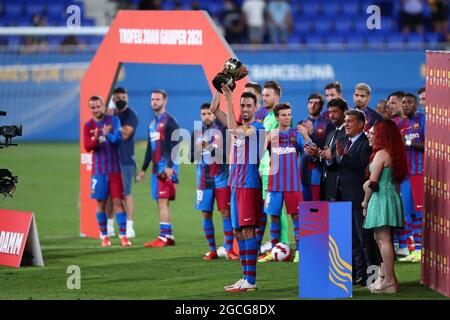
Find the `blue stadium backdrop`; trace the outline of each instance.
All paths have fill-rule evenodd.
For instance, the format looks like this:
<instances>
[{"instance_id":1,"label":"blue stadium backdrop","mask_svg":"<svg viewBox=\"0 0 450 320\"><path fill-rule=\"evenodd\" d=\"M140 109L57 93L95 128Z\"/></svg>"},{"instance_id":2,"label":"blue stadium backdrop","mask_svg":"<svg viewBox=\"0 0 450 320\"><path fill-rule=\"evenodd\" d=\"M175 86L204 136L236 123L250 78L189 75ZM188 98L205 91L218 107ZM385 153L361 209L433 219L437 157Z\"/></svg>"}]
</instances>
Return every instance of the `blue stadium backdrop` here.
<instances>
[{"instance_id":1,"label":"blue stadium backdrop","mask_svg":"<svg viewBox=\"0 0 450 320\"><path fill-rule=\"evenodd\" d=\"M264 51L260 52L235 51L237 55L249 68L250 80L262 83L267 80L277 80L283 85L284 91L282 100L290 102L294 107L294 118L298 120L306 117L306 100L308 95L315 91L323 92L323 86L329 81L338 80L343 84L345 98L352 104L353 87L358 82L367 82L373 88L372 107L391 92L399 89L414 92L424 84L425 60L425 51L374 51L334 52ZM93 52L72 54L62 53L23 55L12 53L0 53L0 109L8 111L8 117L0 119L0 125L22 123L24 136L16 141L77 141L79 137L79 81L93 56ZM148 65L124 64L117 85L129 88L130 104L137 112L142 124L137 132L137 139L145 139L146 125L150 118L149 93L152 88L165 88L169 95L169 109L183 127L190 129L198 117L198 106L211 98L201 66Z\"/></svg>"}]
</instances>

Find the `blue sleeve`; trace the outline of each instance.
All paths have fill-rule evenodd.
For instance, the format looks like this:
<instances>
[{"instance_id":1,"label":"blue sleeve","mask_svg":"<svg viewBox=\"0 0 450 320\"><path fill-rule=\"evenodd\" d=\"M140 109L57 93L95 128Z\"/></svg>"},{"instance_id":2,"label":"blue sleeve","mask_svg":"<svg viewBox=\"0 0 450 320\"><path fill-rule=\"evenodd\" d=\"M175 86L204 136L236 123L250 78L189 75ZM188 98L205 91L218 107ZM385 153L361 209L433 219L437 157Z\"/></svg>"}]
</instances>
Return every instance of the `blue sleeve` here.
<instances>
[{"instance_id":1,"label":"blue sleeve","mask_svg":"<svg viewBox=\"0 0 450 320\"><path fill-rule=\"evenodd\" d=\"M424 143L425 141L425 127L426 119L425 114L421 113L420 122L420 141Z\"/></svg>"},{"instance_id":2,"label":"blue sleeve","mask_svg":"<svg viewBox=\"0 0 450 320\"><path fill-rule=\"evenodd\" d=\"M115 115L112 119L112 132L108 133L107 138L107 140L113 144L116 144L122 141L122 130L120 121L118 117L116 116Z\"/></svg>"},{"instance_id":3,"label":"blue sleeve","mask_svg":"<svg viewBox=\"0 0 450 320\"><path fill-rule=\"evenodd\" d=\"M147 145L144 162L142 167L142 171L146 171L152 159L152 148L151 143L150 132L148 132Z\"/></svg>"},{"instance_id":4,"label":"blue sleeve","mask_svg":"<svg viewBox=\"0 0 450 320\"><path fill-rule=\"evenodd\" d=\"M296 148L303 156L304 152L304 147L305 143L303 138L300 132L297 131L296 134Z\"/></svg>"},{"instance_id":5,"label":"blue sleeve","mask_svg":"<svg viewBox=\"0 0 450 320\"><path fill-rule=\"evenodd\" d=\"M163 147L163 153L165 158L168 159L168 168L172 168L174 164L173 160L171 157L172 150L177 146L177 144L181 142L182 138L181 135L178 141L172 141L172 135L174 131L179 129L179 125L178 124L173 118L169 118L167 122L165 139Z\"/></svg>"},{"instance_id":6,"label":"blue sleeve","mask_svg":"<svg viewBox=\"0 0 450 320\"><path fill-rule=\"evenodd\" d=\"M135 131L138 125L139 121L135 112L133 111L131 111L129 117L128 117L123 121L122 126L126 126L125 125L132 127Z\"/></svg>"}]
</instances>

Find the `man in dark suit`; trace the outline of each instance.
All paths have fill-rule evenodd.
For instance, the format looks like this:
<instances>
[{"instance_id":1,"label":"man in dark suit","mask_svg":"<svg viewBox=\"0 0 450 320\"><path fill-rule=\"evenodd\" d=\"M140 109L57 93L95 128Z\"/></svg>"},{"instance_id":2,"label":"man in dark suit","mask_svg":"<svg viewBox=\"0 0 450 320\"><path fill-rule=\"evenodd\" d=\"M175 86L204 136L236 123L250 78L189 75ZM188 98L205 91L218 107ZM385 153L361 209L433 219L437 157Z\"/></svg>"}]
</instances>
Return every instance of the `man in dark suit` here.
<instances>
[{"instance_id":1,"label":"man in dark suit","mask_svg":"<svg viewBox=\"0 0 450 320\"><path fill-rule=\"evenodd\" d=\"M364 133L365 119L365 113L359 110L355 109L346 112L344 124L345 131L348 138L344 144L337 140L336 145L337 179L336 184L336 201L352 201L352 249L354 265L354 284L358 284L365 285L367 274L367 266L370 261L369 247L370 235L363 232L363 210L361 206L364 196L363 185L366 179L366 169L368 165L371 152L367 137Z\"/></svg>"},{"instance_id":2,"label":"man in dark suit","mask_svg":"<svg viewBox=\"0 0 450 320\"><path fill-rule=\"evenodd\" d=\"M329 101L328 106L329 117L331 121L333 130L327 133L323 150L319 150L320 159L323 166L321 181L321 200L332 201L336 200L336 193L337 173L338 167L336 159L336 142L339 141L342 145L347 139L344 127L345 112L348 110L348 105L346 101L341 98L336 98Z\"/></svg>"}]
</instances>

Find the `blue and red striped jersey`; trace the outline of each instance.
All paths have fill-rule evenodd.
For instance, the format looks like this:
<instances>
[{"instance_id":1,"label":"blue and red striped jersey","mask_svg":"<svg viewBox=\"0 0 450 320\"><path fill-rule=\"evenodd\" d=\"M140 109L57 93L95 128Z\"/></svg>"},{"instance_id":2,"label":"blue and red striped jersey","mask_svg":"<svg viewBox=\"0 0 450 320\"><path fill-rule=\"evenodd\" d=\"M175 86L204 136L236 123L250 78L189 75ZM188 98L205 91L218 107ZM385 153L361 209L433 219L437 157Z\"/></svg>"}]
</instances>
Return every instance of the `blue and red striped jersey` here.
<instances>
[{"instance_id":1,"label":"blue and red striped jersey","mask_svg":"<svg viewBox=\"0 0 450 320\"><path fill-rule=\"evenodd\" d=\"M174 163L174 160L178 161L178 159L171 159L173 149L180 141L172 141L172 135L175 130L179 129L179 126L175 119L166 112L165 112L154 117L151 121L148 128L148 137L146 154L142 169L142 170L146 171L151 161L153 162L152 173L158 174L163 172L167 166L178 172L178 164Z\"/></svg>"},{"instance_id":2,"label":"blue and red striped jersey","mask_svg":"<svg viewBox=\"0 0 450 320\"><path fill-rule=\"evenodd\" d=\"M102 174L120 173L119 156L118 149L120 140L122 142L122 131L120 121L116 116L105 115L104 119L101 121L97 121L92 118L84 125L84 145L87 152L93 151L93 175ZM105 125L108 126L112 126L112 131L105 136L103 130ZM96 130L101 138L97 139L96 140L95 135Z\"/></svg>"},{"instance_id":3,"label":"blue and red striped jersey","mask_svg":"<svg viewBox=\"0 0 450 320\"><path fill-rule=\"evenodd\" d=\"M396 122L399 128L402 135L406 140L410 140L417 143L424 143L425 139L425 114L417 112L414 118L410 119L409 118L399 119ZM419 151L409 146L405 146L406 150L406 154L410 175L421 174L423 173L423 151Z\"/></svg>"},{"instance_id":4,"label":"blue and red striped jersey","mask_svg":"<svg viewBox=\"0 0 450 320\"><path fill-rule=\"evenodd\" d=\"M254 120L256 121L263 122L264 120L268 114L268 109L262 106L260 106L256 111L254 115Z\"/></svg>"},{"instance_id":5,"label":"blue and red striped jersey","mask_svg":"<svg viewBox=\"0 0 450 320\"><path fill-rule=\"evenodd\" d=\"M299 152L303 153L304 147L304 141L300 133L296 129L290 128L285 131L280 131L278 135L279 139L278 146L270 145L271 160L269 177L268 178L268 191L300 191L300 173L298 165L298 154Z\"/></svg>"},{"instance_id":6,"label":"blue and red striped jersey","mask_svg":"<svg viewBox=\"0 0 450 320\"><path fill-rule=\"evenodd\" d=\"M209 128L202 127L202 132L194 132L192 138L191 152L194 152L195 146L203 141L207 142L208 147L201 150L201 162L197 163L196 167L197 189L201 190L208 189L223 188L227 187L229 175L229 166L226 162L226 130L220 122L217 122ZM216 160L221 162L216 164L215 158L220 156L221 154L223 156Z\"/></svg>"},{"instance_id":7,"label":"blue and red striped jersey","mask_svg":"<svg viewBox=\"0 0 450 320\"><path fill-rule=\"evenodd\" d=\"M258 170L260 159L260 152L262 148L261 143L264 143L265 133L264 125L261 122L255 121L248 125L254 128L254 133L250 136L245 137L233 135L232 138L233 143L230 155L230 169L228 185L231 187L240 188L261 188L261 179Z\"/></svg>"}]
</instances>

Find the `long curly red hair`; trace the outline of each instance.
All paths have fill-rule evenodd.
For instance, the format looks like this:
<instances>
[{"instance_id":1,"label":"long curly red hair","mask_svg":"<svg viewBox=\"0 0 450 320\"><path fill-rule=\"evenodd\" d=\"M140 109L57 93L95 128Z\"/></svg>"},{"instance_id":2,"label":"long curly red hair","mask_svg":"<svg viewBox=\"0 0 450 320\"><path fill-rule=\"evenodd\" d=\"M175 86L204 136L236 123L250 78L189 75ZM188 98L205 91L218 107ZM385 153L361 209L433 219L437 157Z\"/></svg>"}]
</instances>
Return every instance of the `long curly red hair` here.
<instances>
[{"instance_id":1,"label":"long curly red hair","mask_svg":"<svg viewBox=\"0 0 450 320\"><path fill-rule=\"evenodd\" d=\"M374 130L373 151L370 160L371 163L376 153L381 150L386 150L392 158L392 175L393 179L396 183L400 183L406 179L408 175L408 166L406 156L405 148L402 136L395 122L391 120L384 120L377 122L374 126Z\"/></svg>"}]
</instances>

